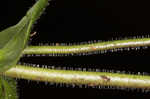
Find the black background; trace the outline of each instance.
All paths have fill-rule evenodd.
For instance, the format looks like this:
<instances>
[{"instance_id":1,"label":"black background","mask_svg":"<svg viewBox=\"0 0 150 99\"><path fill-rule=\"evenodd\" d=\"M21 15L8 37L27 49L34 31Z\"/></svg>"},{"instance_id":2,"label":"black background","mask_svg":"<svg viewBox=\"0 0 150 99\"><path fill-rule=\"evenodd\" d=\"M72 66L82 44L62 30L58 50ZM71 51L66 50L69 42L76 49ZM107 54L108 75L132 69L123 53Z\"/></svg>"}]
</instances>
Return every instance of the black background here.
<instances>
[{"instance_id":1,"label":"black background","mask_svg":"<svg viewBox=\"0 0 150 99\"><path fill-rule=\"evenodd\" d=\"M81 42L95 41L99 40L106 41L114 39L118 39L138 37L147 37L150 33L149 22L150 24L150 15L149 13L150 7L148 2L132 0L69 0L58 0L56 1L52 1L44 13L37 22L34 26L32 32L36 31L37 33L29 42L30 45L37 45L40 43L46 44L47 43L73 43L77 44ZM104 54L92 55L88 56L50 57L27 57L21 58L21 62L37 64L53 65L56 67L71 67L76 68L99 69L104 69L118 71L124 71L127 73L131 73L136 74L139 72L146 74L150 73L149 65L150 66L149 60L150 52L150 48L145 49L141 48L138 50L133 50L127 51L127 50L115 52L108 52ZM78 98L85 97L90 97L92 98L106 96L135 96L133 97L142 96L149 96L149 93L144 93L140 90L133 90L131 89L127 90L113 89L83 88L87 86L83 86L82 90L78 85L74 89L69 85L65 85L47 84L38 82L23 80L18 80L18 93L21 99L29 99L33 98L42 99L54 99L57 97L66 98L70 98L74 97ZM34 4L35 0L5 0L4 2L0 1L0 30L2 30L17 23L25 14L28 9Z\"/></svg>"}]
</instances>

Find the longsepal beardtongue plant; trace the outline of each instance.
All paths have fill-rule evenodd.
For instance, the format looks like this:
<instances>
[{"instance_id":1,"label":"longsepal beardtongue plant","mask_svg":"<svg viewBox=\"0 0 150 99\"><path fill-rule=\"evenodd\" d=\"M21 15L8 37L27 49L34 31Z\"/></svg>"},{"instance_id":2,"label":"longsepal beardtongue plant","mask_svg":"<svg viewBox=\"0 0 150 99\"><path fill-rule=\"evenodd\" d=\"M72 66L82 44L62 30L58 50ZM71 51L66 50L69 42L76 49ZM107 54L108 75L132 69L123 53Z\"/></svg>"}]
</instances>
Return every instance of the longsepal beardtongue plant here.
<instances>
[{"instance_id":1,"label":"longsepal beardtongue plant","mask_svg":"<svg viewBox=\"0 0 150 99\"><path fill-rule=\"evenodd\" d=\"M103 51L116 49L121 48L125 48L145 46L149 46L150 44L150 38L131 39L125 40L120 40L104 42L99 42L91 44L72 45L68 46L66 45L46 46L28 46L27 43L29 39L30 33L34 23L38 19L45 9L49 2L48 0L38 0L27 12L23 18L17 24L6 29L0 32L0 99L16 99L18 98L16 90L16 81L12 78L11 77L17 78L21 78L31 80L60 83L73 84L79 85L81 84L85 84L89 86L113 86L122 87L135 88L139 88L147 90L150 90L150 76L133 75L116 73L100 72L75 71L71 70L55 70L43 68L25 66L17 64L21 56L21 55L26 54L30 55L31 54L53 54L54 56L58 54L76 55L78 54L85 55L81 53L89 53L97 51Z\"/></svg>"}]
</instances>

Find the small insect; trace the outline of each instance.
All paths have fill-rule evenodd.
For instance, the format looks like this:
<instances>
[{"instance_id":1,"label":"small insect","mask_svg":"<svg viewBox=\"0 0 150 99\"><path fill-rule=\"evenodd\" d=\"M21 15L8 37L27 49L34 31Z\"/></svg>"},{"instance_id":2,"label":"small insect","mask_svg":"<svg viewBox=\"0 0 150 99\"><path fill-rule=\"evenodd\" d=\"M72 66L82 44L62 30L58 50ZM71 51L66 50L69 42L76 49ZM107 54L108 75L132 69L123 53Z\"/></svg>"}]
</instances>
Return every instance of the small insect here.
<instances>
[{"instance_id":1,"label":"small insect","mask_svg":"<svg viewBox=\"0 0 150 99\"><path fill-rule=\"evenodd\" d=\"M36 35L37 32L34 32L30 34L30 37L34 37L32 36Z\"/></svg>"},{"instance_id":2,"label":"small insect","mask_svg":"<svg viewBox=\"0 0 150 99\"><path fill-rule=\"evenodd\" d=\"M88 86L92 86L90 87L97 86L93 83L89 83Z\"/></svg>"},{"instance_id":3,"label":"small insect","mask_svg":"<svg viewBox=\"0 0 150 99\"><path fill-rule=\"evenodd\" d=\"M92 50L96 50L96 48L92 46L91 47Z\"/></svg>"},{"instance_id":4,"label":"small insect","mask_svg":"<svg viewBox=\"0 0 150 99\"><path fill-rule=\"evenodd\" d=\"M56 43L56 46L59 46L59 43Z\"/></svg>"},{"instance_id":5,"label":"small insect","mask_svg":"<svg viewBox=\"0 0 150 99\"><path fill-rule=\"evenodd\" d=\"M109 82L110 80L111 79L104 75L99 76L102 78L100 79L104 79L102 80Z\"/></svg>"}]
</instances>

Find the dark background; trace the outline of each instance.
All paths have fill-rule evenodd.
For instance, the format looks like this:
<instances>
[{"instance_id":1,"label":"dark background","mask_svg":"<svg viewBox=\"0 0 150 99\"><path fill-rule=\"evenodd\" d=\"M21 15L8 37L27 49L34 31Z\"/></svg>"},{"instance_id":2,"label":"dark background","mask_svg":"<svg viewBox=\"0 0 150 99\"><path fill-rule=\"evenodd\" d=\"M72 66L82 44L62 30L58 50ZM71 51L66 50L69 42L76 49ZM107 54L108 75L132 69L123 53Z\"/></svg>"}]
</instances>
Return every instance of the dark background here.
<instances>
[{"instance_id":1,"label":"dark background","mask_svg":"<svg viewBox=\"0 0 150 99\"><path fill-rule=\"evenodd\" d=\"M49 43L71 43L78 44L81 42L89 42L101 40L106 41L114 39L120 39L138 37L147 37L150 33L149 22L150 24L150 15L149 13L150 7L148 2L132 0L69 0L59 0L55 1L53 0L46 10L44 14L40 18L34 26L33 32L35 31L38 33L33 37L32 37L29 43L31 45L37 45L40 43L44 44ZM53 64L56 68L59 67L71 67L75 69L78 68L86 68L90 71L95 71L96 68L101 70L105 69L109 70L120 71L127 73L137 74L139 71L142 74L149 75L150 71L149 67L150 65L149 60L150 52L150 48L141 48L138 50L134 50L126 51L128 50L113 52L110 51L104 54L82 56L54 57L27 57L21 58L21 62L52 66ZM18 80L18 93L21 99L29 99L33 98L42 99L48 99L53 96L55 97L68 98L77 97L75 98L88 97L93 98L97 97L108 96L130 96L134 97L141 96L149 96L149 92L143 92L143 90L137 89L120 90L119 88L113 89L106 88L106 89L93 88L85 86L76 86L74 89L71 85L59 84L45 83L23 80ZM5 0L4 2L0 1L0 30L2 30L17 23L25 14L28 9L34 4L35 0Z\"/></svg>"}]
</instances>

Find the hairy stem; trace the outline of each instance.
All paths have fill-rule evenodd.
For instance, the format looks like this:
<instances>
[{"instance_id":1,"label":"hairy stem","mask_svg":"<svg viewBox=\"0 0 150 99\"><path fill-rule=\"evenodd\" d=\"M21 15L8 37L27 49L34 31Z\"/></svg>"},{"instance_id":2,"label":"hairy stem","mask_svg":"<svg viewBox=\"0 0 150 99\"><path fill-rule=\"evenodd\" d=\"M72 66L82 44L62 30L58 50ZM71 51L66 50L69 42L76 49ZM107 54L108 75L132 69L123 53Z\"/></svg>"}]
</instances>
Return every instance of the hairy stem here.
<instances>
[{"instance_id":1,"label":"hairy stem","mask_svg":"<svg viewBox=\"0 0 150 99\"><path fill-rule=\"evenodd\" d=\"M78 84L76 85L82 84L86 84L90 86L110 86L124 87L135 88L150 89L150 76L135 75L123 74L116 73L100 72L89 72L81 71L63 70L56 70L40 68L25 66L20 65L16 65L16 66L10 69L4 73L4 75L17 78L21 78L31 80L41 81L48 82L62 83L71 84Z\"/></svg>"},{"instance_id":2,"label":"hairy stem","mask_svg":"<svg viewBox=\"0 0 150 99\"><path fill-rule=\"evenodd\" d=\"M30 46L25 49L23 53L24 54L72 54L85 53L89 52L98 51L111 50L119 48L135 47L146 46L150 46L150 38L142 38L140 39L136 39L120 40L113 41L103 42L99 42L91 44L78 45L64 46Z\"/></svg>"}]
</instances>

